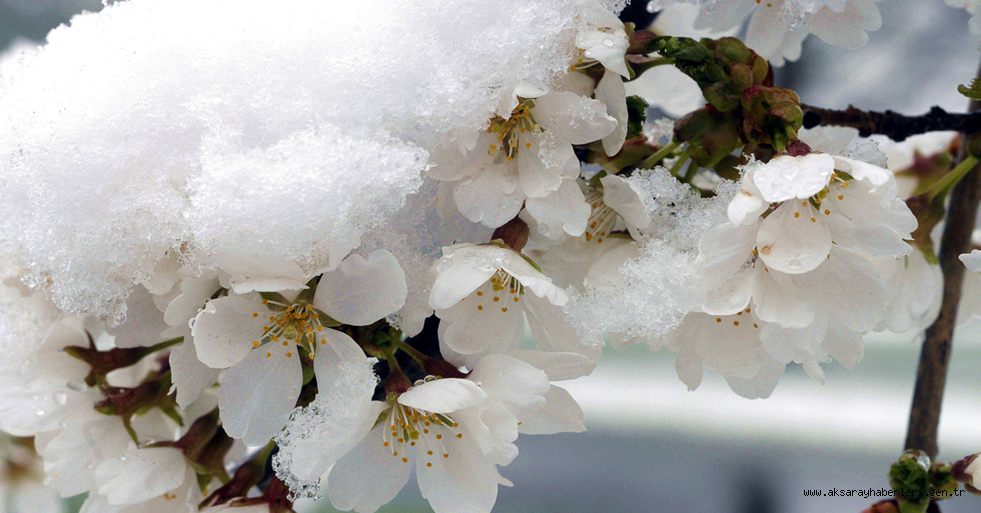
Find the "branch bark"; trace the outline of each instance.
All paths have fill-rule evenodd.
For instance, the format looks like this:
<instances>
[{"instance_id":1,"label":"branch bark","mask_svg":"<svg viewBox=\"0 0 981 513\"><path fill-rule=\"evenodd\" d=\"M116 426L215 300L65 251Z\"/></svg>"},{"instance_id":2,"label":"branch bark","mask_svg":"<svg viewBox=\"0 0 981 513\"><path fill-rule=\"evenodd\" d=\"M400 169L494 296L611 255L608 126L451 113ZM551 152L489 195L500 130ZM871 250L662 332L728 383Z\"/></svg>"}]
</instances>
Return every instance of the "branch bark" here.
<instances>
[{"instance_id":1,"label":"branch bark","mask_svg":"<svg viewBox=\"0 0 981 513\"><path fill-rule=\"evenodd\" d=\"M905 449L922 449L932 458L936 457L938 451L937 434L941 407L952 343L952 336L961 295L963 275L966 269L957 256L968 251L981 197L981 164L969 172L951 191L939 255L940 263L944 278L944 288L940 312L936 321L927 329L921 351L909 420ZM971 130L962 134L961 161L965 157L969 138L981 136L981 127L973 126ZM979 116L979 103L973 100L970 105L971 116Z\"/></svg>"},{"instance_id":2,"label":"branch bark","mask_svg":"<svg viewBox=\"0 0 981 513\"><path fill-rule=\"evenodd\" d=\"M933 131L954 130L966 133L975 133L981 131L981 112L957 113L949 113L936 105L927 113L917 116L908 116L889 110L884 112L864 111L851 106L844 110L825 109L808 105L802 103L801 108L804 112L803 124L805 128L812 128L816 126L843 126L857 128L860 136L865 137L874 134L885 135L895 141L902 141L910 136Z\"/></svg>"}]
</instances>

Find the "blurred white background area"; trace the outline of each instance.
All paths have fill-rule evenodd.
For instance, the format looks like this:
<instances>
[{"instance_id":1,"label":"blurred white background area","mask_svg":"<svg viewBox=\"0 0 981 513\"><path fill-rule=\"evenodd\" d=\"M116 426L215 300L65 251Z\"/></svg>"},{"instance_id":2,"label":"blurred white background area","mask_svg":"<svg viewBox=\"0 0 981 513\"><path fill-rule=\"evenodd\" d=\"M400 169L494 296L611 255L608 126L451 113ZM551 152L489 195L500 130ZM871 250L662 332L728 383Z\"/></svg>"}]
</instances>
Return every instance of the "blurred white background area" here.
<instances>
[{"instance_id":1,"label":"blurred white background area","mask_svg":"<svg viewBox=\"0 0 981 513\"><path fill-rule=\"evenodd\" d=\"M887 468L902 451L919 351L914 335L873 334L867 337L864 360L850 371L836 364L826 366L827 380L823 386L813 381L797 366L791 365L770 398L750 401L731 393L724 380L707 371L701 387L691 392L677 379L672 352L651 353L645 345L618 351L609 348L593 375L561 384L579 401L586 415L588 433L519 437L520 456L500 473L516 485L500 489L496 513L771 513L856 512L876 501L857 497L803 497L804 489L888 489ZM825 108L845 108L849 104L868 110L892 110L911 115L923 113L935 104L953 112L964 112L968 101L957 93L956 85L969 83L979 67L978 38L969 34L967 11L948 7L943 0L883 0L878 3L883 19L883 28L871 34L869 44L858 50L833 49L811 36L805 43L802 59L776 71L776 85L796 90L804 103ZM940 427L940 460L954 460L981 449L981 329L975 324L956 333ZM0 48L25 38L40 44L48 31L83 9L96 10L103 5L97 0L0 0ZM412 482L382 512L430 511ZM981 512L981 497L960 497L941 503L944 513ZM327 500L306 511L328 511Z\"/></svg>"}]
</instances>

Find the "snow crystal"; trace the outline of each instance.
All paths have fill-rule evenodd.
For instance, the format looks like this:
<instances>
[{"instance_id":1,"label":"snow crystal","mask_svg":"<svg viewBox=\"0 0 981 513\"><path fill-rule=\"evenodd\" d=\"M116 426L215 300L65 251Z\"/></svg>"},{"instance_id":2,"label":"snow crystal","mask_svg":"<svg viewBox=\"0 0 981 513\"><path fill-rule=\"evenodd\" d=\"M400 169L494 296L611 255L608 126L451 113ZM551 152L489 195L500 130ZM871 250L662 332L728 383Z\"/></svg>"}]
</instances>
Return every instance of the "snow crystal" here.
<instances>
[{"instance_id":1,"label":"snow crystal","mask_svg":"<svg viewBox=\"0 0 981 513\"><path fill-rule=\"evenodd\" d=\"M711 227L727 221L726 208L738 187L732 182L722 182L712 198L702 198L698 192L677 180L664 167L635 173L626 180L639 195L652 222L632 254L629 246L614 249L602 257L619 265L619 282L615 285L589 286L584 294L571 293L572 299L566 309L586 343L599 344L603 333L613 333L616 340L642 339L652 344L680 325L685 315L701 302L703 293L695 284L695 261L698 243L703 233Z\"/></svg>"},{"instance_id":2,"label":"snow crystal","mask_svg":"<svg viewBox=\"0 0 981 513\"><path fill-rule=\"evenodd\" d=\"M336 447L343 433L330 433L330 421L353 415L370 400L378 379L371 368L377 359L371 358L361 367L345 362L338 366L338 373L328 387L321 385L321 393L307 406L294 409L284 429L274 438L279 448L271 463L277 475L291 490L291 501L298 497L319 498L319 476L329 468L317 469L315 477L305 479L296 476L293 469L296 464L316 468L318 455L325 451L319 445ZM360 441L352 440L355 445Z\"/></svg>"},{"instance_id":3,"label":"snow crystal","mask_svg":"<svg viewBox=\"0 0 981 513\"><path fill-rule=\"evenodd\" d=\"M575 4L558 0L503 0L490 4L476 0L396 0L381 3L285 1L270 9L268 2L219 0L130 0L72 18L71 24L54 29L40 52L26 52L4 70L0 90L0 221L0 253L10 254L29 271L33 285L45 285L55 303L71 312L87 311L120 322L127 292L171 249L193 264L211 263L216 250L229 244L244 252L286 257L310 269L328 258L328 248L355 244L363 233L385 223L417 188L431 149L455 131L480 129L492 115L501 95L520 82L546 87L565 67L574 49Z\"/></svg>"}]
</instances>

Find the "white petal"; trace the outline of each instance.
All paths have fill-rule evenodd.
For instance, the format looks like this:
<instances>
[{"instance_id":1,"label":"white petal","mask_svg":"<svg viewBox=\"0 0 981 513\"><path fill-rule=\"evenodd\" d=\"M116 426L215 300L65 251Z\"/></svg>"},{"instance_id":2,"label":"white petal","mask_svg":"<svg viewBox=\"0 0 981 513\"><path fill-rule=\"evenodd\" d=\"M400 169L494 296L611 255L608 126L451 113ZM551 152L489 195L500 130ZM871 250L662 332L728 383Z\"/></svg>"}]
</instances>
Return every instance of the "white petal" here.
<instances>
[{"instance_id":1,"label":"white petal","mask_svg":"<svg viewBox=\"0 0 981 513\"><path fill-rule=\"evenodd\" d=\"M582 343L579 333L572 325L561 308L541 299L527 296L523 301L528 322L537 348L544 351L558 351L578 353L596 361L601 353L601 348L586 345Z\"/></svg>"},{"instance_id":2,"label":"white petal","mask_svg":"<svg viewBox=\"0 0 981 513\"><path fill-rule=\"evenodd\" d=\"M624 179L616 175L606 175L600 179L603 189L603 202L619 214L630 228L639 229L647 228L652 223L646 212L644 204L636 190Z\"/></svg>"},{"instance_id":3,"label":"white petal","mask_svg":"<svg viewBox=\"0 0 981 513\"><path fill-rule=\"evenodd\" d=\"M466 437L461 440L450 436L445 442L448 458L432 457L433 467L418 465L417 477L422 495L429 500L434 513L455 513L460 512L489 513L496 500L497 490L497 473L493 464L488 461L473 442Z\"/></svg>"},{"instance_id":4,"label":"white petal","mask_svg":"<svg viewBox=\"0 0 981 513\"><path fill-rule=\"evenodd\" d=\"M518 179L521 190L527 197L543 197L558 189L564 178L575 178L579 170L579 163L571 145L566 142L559 140L550 132L543 134L529 132L518 136L519 145L517 159Z\"/></svg>"},{"instance_id":5,"label":"white petal","mask_svg":"<svg viewBox=\"0 0 981 513\"><path fill-rule=\"evenodd\" d=\"M483 297L473 294L463 301L448 309L436 311L436 315L443 321L440 326L440 342L441 348L460 355L480 354L488 351L495 352L504 352L519 341L523 333L523 320L520 307L499 307L499 303L493 302L490 287L486 287L487 291ZM508 300L505 295L505 306Z\"/></svg>"},{"instance_id":6,"label":"white petal","mask_svg":"<svg viewBox=\"0 0 981 513\"><path fill-rule=\"evenodd\" d=\"M775 323L786 328L804 328L814 321L814 310L809 301L805 300L802 293L791 284L788 284L789 275L782 275L777 271L768 271L765 266L758 262L754 268L755 284L752 301L756 307L754 311L759 318L769 323ZM797 276L808 276L807 274Z\"/></svg>"},{"instance_id":7,"label":"white petal","mask_svg":"<svg viewBox=\"0 0 981 513\"><path fill-rule=\"evenodd\" d=\"M324 328L316 334L318 342L314 356L314 368L319 389L317 393L329 396L335 393L334 388L343 385L337 382L337 378L351 369L367 369L367 358L362 350L352 338L343 332L329 328ZM346 390L345 395L357 395L362 397L366 400L370 398L374 387L370 386L367 390L356 391Z\"/></svg>"},{"instance_id":8,"label":"white petal","mask_svg":"<svg viewBox=\"0 0 981 513\"><path fill-rule=\"evenodd\" d=\"M284 426L299 396L302 378L301 367L295 344L289 343L285 346L278 342L270 342L251 351L244 360L224 372L220 379L219 406L224 429L231 437L239 439L251 446L265 445Z\"/></svg>"},{"instance_id":9,"label":"white petal","mask_svg":"<svg viewBox=\"0 0 981 513\"><path fill-rule=\"evenodd\" d=\"M541 198L529 198L526 202L526 207L529 213L536 219L538 231L543 235L551 239L558 239L566 234L576 237L582 235L585 231L591 210L581 190L573 179L563 179L557 190Z\"/></svg>"},{"instance_id":10,"label":"white petal","mask_svg":"<svg viewBox=\"0 0 981 513\"><path fill-rule=\"evenodd\" d=\"M383 430L385 425L374 427L357 446L336 462L328 477L328 487L331 504L337 509L345 511L353 509L359 513L372 513L395 497L408 481L411 470L411 464L402 462L400 457L393 457L391 450L383 446Z\"/></svg>"},{"instance_id":11,"label":"white petal","mask_svg":"<svg viewBox=\"0 0 981 513\"><path fill-rule=\"evenodd\" d=\"M200 309L204 307L205 301L213 295L220 287L216 272L209 272L200 277L192 278L185 278L179 285L180 293L168 305L165 311L164 321L170 326L187 326L189 320L197 315Z\"/></svg>"},{"instance_id":12,"label":"white petal","mask_svg":"<svg viewBox=\"0 0 981 513\"><path fill-rule=\"evenodd\" d=\"M131 440L119 417L99 416L104 417L91 420L77 418L49 442L40 452L43 457L46 476L44 484L60 491L67 498L96 488L94 469L105 460L116 458L124 453Z\"/></svg>"},{"instance_id":13,"label":"white petal","mask_svg":"<svg viewBox=\"0 0 981 513\"><path fill-rule=\"evenodd\" d=\"M970 270L974 272L981 272L981 250L972 250L971 254L963 254L958 257L966 267Z\"/></svg>"},{"instance_id":14,"label":"white petal","mask_svg":"<svg viewBox=\"0 0 981 513\"><path fill-rule=\"evenodd\" d=\"M814 269L828 258L832 244L831 233L824 215L814 211L810 205L803 206L797 201L791 200L783 204L770 214L761 224L757 236L757 249L759 256L769 268L788 274L798 274L805 273Z\"/></svg>"},{"instance_id":15,"label":"white petal","mask_svg":"<svg viewBox=\"0 0 981 513\"><path fill-rule=\"evenodd\" d=\"M453 199L460 213L473 222L477 222L492 228L499 227L515 217L519 211L526 195L518 185L518 178L516 174L496 169L489 169L474 175L470 178L456 182L453 191Z\"/></svg>"},{"instance_id":16,"label":"white petal","mask_svg":"<svg viewBox=\"0 0 981 513\"><path fill-rule=\"evenodd\" d=\"M626 90L621 77L613 72L607 71L595 89L595 98L606 105L608 115L616 119L617 125L612 132L601 140L606 156L614 156L619 152L626 138L628 127L628 112L626 100Z\"/></svg>"},{"instance_id":17,"label":"white petal","mask_svg":"<svg viewBox=\"0 0 981 513\"><path fill-rule=\"evenodd\" d=\"M508 408L517 418L522 419L532 415L543 407L546 402L542 396L549 391L549 379L543 371L527 363L512 357L501 354L490 354L481 359L467 378L479 384L480 388L491 397L506 404Z\"/></svg>"},{"instance_id":18,"label":"white petal","mask_svg":"<svg viewBox=\"0 0 981 513\"><path fill-rule=\"evenodd\" d=\"M854 331L864 332L873 329L878 321L884 317L889 294L878 272L872 263L856 252L834 246L831 253L831 258L813 272L795 276L794 281L800 289L808 291L809 295L825 309L832 318Z\"/></svg>"},{"instance_id":19,"label":"white petal","mask_svg":"<svg viewBox=\"0 0 981 513\"><path fill-rule=\"evenodd\" d=\"M478 404L487 398L487 394L473 382L466 379L448 378L427 382L412 388L398 397L398 402L406 406L436 413L451 413L455 411L471 407Z\"/></svg>"},{"instance_id":20,"label":"white petal","mask_svg":"<svg viewBox=\"0 0 981 513\"><path fill-rule=\"evenodd\" d=\"M138 285L131 293L126 302L127 310L125 322L117 327L108 329L107 332L115 338L115 346L122 348L128 348L153 345L164 340L161 333L169 327L164 321L164 315L156 306L153 295L144 287Z\"/></svg>"},{"instance_id":21,"label":"white petal","mask_svg":"<svg viewBox=\"0 0 981 513\"><path fill-rule=\"evenodd\" d=\"M597 363L578 353L562 352L549 352L529 350L514 350L508 352L507 355L526 362L544 371L550 381L559 381L575 379L590 374Z\"/></svg>"},{"instance_id":22,"label":"white petal","mask_svg":"<svg viewBox=\"0 0 981 513\"><path fill-rule=\"evenodd\" d=\"M254 291L267 292L276 292L286 290L300 290L306 288L305 283L309 279L296 263L273 254L254 254L244 253L240 250L226 247L218 250L217 258L219 267L230 275L229 283L236 293L243 294Z\"/></svg>"},{"instance_id":23,"label":"white petal","mask_svg":"<svg viewBox=\"0 0 981 513\"><path fill-rule=\"evenodd\" d=\"M554 133L557 140L572 144L584 144L598 140L610 134L617 126L617 120L606 114L606 107L602 102L595 100L578 96L573 93L560 91L550 93L535 100L536 104L532 111L537 121Z\"/></svg>"},{"instance_id":24,"label":"white petal","mask_svg":"<svg viewBox=\"0 0 981 513\"><path fill-rule=\"evenodd\" d=\"M566 390L555 386L550 386L549 391L544 395L546 402L545 407L537 412L535 416L522 420L519 431L526 434L552 434L566 432L582 432L586 430L584 423L584 415L579 405Z\"/></svg>"},{"instance_id":25,"label":"white petal","mask_svg":"<svg viewBox=\"0 0 981 513\"><path fill-rule=\"evenodd\" d=\"M209 367L200 361L197 355L193 341L188 340L172 349L170 354L169 361L172 373L173 386L171 391L176 390L176 401L181 408L185 408L197 399L201 392L214 384L218 377L219 370Z\"/></svg>"},{"instance_id":26,"label":"white petal","mask_svg":"<svg viewBox=\"0 0 981 513\"><path fill-rule=\"evenodd\" d=\"M761 214L769 208L770 204L764 200L758 189L752 181L752 171L749 171L744 177L741 183L741 188L734 196L727 208L727 213L729 221L734 225L751 224L755 224Z\"/></svg>"},{"instance_id":27,"label":"white petal","mask_svg":"<svg viewBox=\"0 0 981 513\"><path fill-rule=\"evenodd\" d=\"M253 347L253 342L261 340L264 333L263 329L269 322L270 310L258 302L235 295L225 297L210 301L195 319L192 334L196 352L201 362L213 368L226 368L235 364L243 359Z\"/></svg>"},{"instance_id":28,"label":"white petal","mask_svg":"<svg viewBox=\"0 0 981 513\"><path fill-rule=\"evenodd\" d=\"M783 374L785 369L786 365L770 358L764 366L756 375L751 378L729 377L725 378L731 390L741 396L750 399L764 399L769 397Z\"/></svg>"},{"instance_id":29,"label":"white petal","mask_svg":"<svg viewBox=\"0 0 981 513\"><path fill-rule=\"evenodd\" d=\"M351 255L334 270L323 275L317 288L313 303L315 307L341 323L361 326L370 324L399 310L404 304L407 291L404 273L395 257L387 250L378 250L369 255L367 262L359 255Z\"/></svg>"},{"instance_id":30,"label":"white petal","mask_svg":"<svg viewBox=\"0 0 981 513\"><path fill-rule=\"evenodd\" d=\"M475 266L463 259L455 258L449 260L448 265L439 270L431 290L429 302L431 307L435 309L444 309L451 308L487 282L496 273L497 269L484 268Z\"/></svg>"},{"instance_id":31,"label":"white petal","mask_svg":"<svg viewBox=\"0 0 981 513\"><path fill-rule=\"evenodd\" d=\"M311 481L316 480L341 458L364 440L372 428L378 416L386 409L390 407L387 403L379 401L367 402L361 407L345 415L327 415L314 431L301 440L294 440L295 448L290 472L301 479Z\"/></svg>"},{"instance_id":32,"label":"white petal","mask_svg":"<svg viewBox=\"0 0 981 513\"><path fill-rule=\"evenodd\" d=\"M108 459L98 466L95 473L99 494L106 496L110 504L115 505L135 504L146 501L180 486L186 475L187 464L180 450L172 448L148 448L128 451L121 457Z\"/></svg>"},{"instance_id":33,"label":"white petal","mask_svg":"<svg viewBox=\"0 0 981 513\"><path fill-rule=\"evenodd\" d=\"M799 157L786 155L773 158L769 162L754 169L753 180L755 185L759 189L764 200L771 203L781 202L795 198L802 199L807 198L821 191L828 183L835 166L835 158L826 154L809 154Z\"/></svg>"}]
</instances>

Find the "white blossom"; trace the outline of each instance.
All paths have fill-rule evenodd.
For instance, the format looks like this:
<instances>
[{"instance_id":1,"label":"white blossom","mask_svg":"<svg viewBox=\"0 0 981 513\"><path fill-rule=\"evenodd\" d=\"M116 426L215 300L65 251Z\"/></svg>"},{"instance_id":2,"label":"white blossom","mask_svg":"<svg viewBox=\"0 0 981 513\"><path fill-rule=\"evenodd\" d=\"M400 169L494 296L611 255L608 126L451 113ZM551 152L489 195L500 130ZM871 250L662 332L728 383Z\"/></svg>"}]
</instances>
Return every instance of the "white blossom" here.
<instances>
[{"instance_id":1,"label":"white blossom","mask_svg":"<svg viewBox=\"0 0 981 513\"><path fill-rule=\"evenodd\" d=\"M597 351L580 344L578 334L565 319L561 307L568 302L568 295L556 286L526 257L511 249L493 245L460 244L444 249L444 256L435 264L436 275L429 302L440 319L440 346L443 357L457 365L470 366L482 356L491 353L505 353L521 340L525 319L529 322L537 347L542 350L579 352L598 357Z\"/></svg>"}]
</instances>

